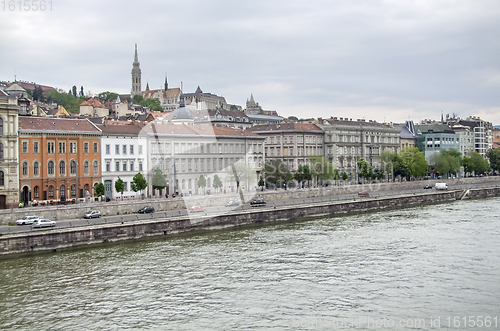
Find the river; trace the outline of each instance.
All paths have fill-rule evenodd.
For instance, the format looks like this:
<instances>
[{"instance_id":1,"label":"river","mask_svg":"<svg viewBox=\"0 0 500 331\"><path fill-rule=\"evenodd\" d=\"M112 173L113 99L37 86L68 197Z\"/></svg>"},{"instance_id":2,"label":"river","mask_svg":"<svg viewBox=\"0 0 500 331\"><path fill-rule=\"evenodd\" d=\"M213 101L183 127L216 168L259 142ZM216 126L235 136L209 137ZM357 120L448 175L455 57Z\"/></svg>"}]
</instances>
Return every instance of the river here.
<instances>
[{"instance_id":1,"label":"river","mask_svg":"<svg viewBox=\"0 0 500 331\"><path fill-rule=\"evenodd\" d=\"M358 215L299 221L168 237L149 241L141 241L0 260L0 329L27 330L308 330L356 329L360 330L443 329L461 330L475 328L480 322L487 331L500 328L500 198L494 198Z\"/></svg>"}]
</instances>

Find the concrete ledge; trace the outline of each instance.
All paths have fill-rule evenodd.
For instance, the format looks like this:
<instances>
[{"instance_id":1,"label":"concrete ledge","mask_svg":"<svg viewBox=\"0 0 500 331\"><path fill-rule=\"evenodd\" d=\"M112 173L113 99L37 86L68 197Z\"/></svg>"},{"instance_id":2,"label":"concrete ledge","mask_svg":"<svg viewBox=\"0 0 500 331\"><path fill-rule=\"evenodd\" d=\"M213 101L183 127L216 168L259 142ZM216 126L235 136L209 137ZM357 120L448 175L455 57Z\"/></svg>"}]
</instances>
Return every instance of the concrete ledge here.
<instances>
[{"instance_id":1,"label":"concrete ledge","mask_svg":"<svg viewBox=\"0 0 500 331\"><path fill-rule=\"evenodd\" d=\"M273 208L259 208L213 216L201 216L197 218L179 217L168 219L161 219L129 222L122 224L106 224L74 228L8 235L0 236L0 256L6 256L12 254L28 254L32 252L55 251L77 247L115 242L201 230L211 230L260 223L288 221L306 217L331 217L350 214L441 203L454 201L461 197L463 190L438 192L406 195L397 197L371 198L365 198L354 201L328 202L294 206L285 206ZM500 187L470 190L465 199L500 196Z\"/></svg>"}]
</instances>

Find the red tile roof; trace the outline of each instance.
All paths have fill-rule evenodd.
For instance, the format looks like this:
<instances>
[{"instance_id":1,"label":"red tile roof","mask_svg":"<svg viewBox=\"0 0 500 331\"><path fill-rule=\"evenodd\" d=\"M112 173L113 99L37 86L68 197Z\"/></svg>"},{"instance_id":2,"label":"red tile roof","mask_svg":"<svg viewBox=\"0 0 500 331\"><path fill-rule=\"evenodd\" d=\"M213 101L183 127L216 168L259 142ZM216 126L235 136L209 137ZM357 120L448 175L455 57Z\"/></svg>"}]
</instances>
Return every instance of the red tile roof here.
<instances>
[{"instance_id":1,"label":"red tile roof","mask_svg":"<svg viewBox=\"0 0 500 331\"><path fill-rule=\"evenodd\" d=\"M77 132L100 133L100 131L93 123L86 119L58 118L36 117L23 117L19 116L19 131L52 132Z\"/></svg>"},{"instance_id":2,"label":"red tile roof","mask_svg":"<svg viewBox=\"0 0 500 331\"><path fill-rule=\"evenodd\" d=\"M95 108L106 108L99 100L92 98L89 99L81 103L80 106L87 106L89 105Z\"/></svg>"}]
</instances>

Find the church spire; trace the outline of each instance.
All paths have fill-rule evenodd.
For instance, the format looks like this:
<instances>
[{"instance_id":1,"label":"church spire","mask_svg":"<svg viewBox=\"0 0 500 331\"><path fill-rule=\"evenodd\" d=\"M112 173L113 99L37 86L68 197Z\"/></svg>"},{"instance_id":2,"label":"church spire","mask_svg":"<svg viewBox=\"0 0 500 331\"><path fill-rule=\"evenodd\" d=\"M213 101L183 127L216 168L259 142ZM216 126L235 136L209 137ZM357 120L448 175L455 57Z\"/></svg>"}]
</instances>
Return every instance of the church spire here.
<instances>
[{"instance_id":1,"label":"church spire","mask_svg":"<svg viewBox=\"0 0 500 331\"><path fill-rule=\"evenodd\" d=\"M140 64L138 60L137 44L135 44L135 52L133 66L131 74L132 74L132 87L131 96L140 95L141 93L142 88L141 81L141 73Z\"/></svg>"},{"instance_id":2,"label":"church spire","mask_svg":"<svg viewBox=\"0 0 500 331\"><path fill-rule=\"evenodd\" d=\"M168 89L167 75L165 72L165 77L164 88L166 92Z\"/></svg>"}]
</instances>

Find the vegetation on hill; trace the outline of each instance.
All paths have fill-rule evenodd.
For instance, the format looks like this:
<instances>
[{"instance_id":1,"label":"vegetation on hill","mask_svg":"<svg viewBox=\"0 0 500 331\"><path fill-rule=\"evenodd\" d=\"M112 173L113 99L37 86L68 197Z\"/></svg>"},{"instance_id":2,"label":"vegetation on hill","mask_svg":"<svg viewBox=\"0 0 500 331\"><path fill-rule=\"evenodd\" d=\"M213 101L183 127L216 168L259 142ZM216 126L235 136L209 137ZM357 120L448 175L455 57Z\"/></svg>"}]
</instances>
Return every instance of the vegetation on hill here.
<instances>
[{"instance_id":1,"label":"vegetation on hill","mask_svg":"<svg viewBox=\"0 0 500 331\"><path fill-rule=\"evenodd\" d=\"M47 103L55 103L64 107L68 112L73 113L78 113L80 104L86 99L82 96L76 97L72 94L66 93L62 90L58 89L59 90L52 90L49 95L46 99Z\"/></svg>"},{"instance_id":2,"label":"vegetation on hill","mask_svg":"<svg viewBox=\"0 0 500 331\"><path fill-rule=\"evenodd\" d=\"M160 102L158 98L153 98L145 99L141 96L140 95L136 95L132 98L133 103L141 105L146 107L154 111L163 111Z\"/></svg>"}]
</instances>

